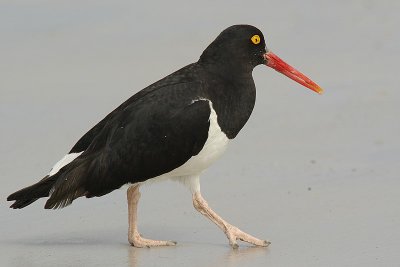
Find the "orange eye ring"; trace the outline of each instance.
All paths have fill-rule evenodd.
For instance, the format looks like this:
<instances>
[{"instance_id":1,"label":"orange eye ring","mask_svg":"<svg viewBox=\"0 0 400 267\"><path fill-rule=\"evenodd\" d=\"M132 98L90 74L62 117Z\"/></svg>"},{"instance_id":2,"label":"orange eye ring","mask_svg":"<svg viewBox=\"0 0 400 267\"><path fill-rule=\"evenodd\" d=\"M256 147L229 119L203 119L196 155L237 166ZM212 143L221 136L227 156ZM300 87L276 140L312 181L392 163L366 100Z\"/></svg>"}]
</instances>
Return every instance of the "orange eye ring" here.
<instances>
[{"instance_id":1,"label":"orange eye ring","mask_svg":"<svg viewBox=\"0 0 400 267\"><path fill-rule=\"evenodd\" d=\"M260 43L261 39L259 35L253 35L251 38L252 43L256 45Z\"/></svg>"}]
</instances>

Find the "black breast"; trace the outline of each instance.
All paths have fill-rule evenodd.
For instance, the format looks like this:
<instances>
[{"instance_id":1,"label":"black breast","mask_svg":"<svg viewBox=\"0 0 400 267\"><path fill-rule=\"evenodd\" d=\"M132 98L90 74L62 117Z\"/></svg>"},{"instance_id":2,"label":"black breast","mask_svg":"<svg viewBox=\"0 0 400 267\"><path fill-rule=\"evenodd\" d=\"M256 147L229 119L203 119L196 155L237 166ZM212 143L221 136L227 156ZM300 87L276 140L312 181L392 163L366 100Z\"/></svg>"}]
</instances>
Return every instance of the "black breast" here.
<instances>
[{"instance_id":1,"label":"black breast","mask_svg":"<svg viewBox=\"0 0 400 267\"><path fill-rule=\"evenodd\" d=\"M226 77L210 73L207 76L207 82L205 86L205 90L208 98L210 99L217 114L218 123L222 131L226 134L229 139L234 139L239 132L247 122L254 108L256 97L256 88L251 73L237 77Z\"/></svg>"}]
</instances>

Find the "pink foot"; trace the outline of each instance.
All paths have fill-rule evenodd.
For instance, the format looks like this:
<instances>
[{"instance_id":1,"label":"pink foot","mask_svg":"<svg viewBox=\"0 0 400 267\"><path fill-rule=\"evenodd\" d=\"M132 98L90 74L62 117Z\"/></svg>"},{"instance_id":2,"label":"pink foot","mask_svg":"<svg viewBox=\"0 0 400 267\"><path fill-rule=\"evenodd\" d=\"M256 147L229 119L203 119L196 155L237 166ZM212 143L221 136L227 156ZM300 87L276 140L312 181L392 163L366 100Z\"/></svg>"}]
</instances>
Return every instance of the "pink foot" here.
<instances>
[{"instance_id":1,"label":"pink foot","mask_svg":"<svg viewBox=\"0 0 400 267\"><path fill-rule=\"evenodd\" d=\"M205 201L200 192L195 192L193 195L193 204L195 209L215 223L218 227L222 229L228 238L230 245L234 248L238 248L237 240L239 240L258 246L266 247L271 243L267 241L259 239L246 233L242 231L238 228L230 224L224 220L208 206L207 202Z\"/></svg>"},{"instance_id":2,"label":"pink foot","mask_svg":"<svg viewBox=\"0 0 400 267\"><path fill-rule=\"evenodd\" d=\"M128 240L131 245L135 247L144 247L165 246L173 246L177 243L173 241L163 241L147 239L141 237L137 229L137 207L140 196L139 185L133 185L127 189L128 209L129 226L128 233Z\"/></svg>"},{"instance_id":3,"label":"pink foot","mask_svg":"<svg viewBox=\"0 0 400 267\"><path fill-rule=\"evenodd\" d=\"M135 233L132 237L128 237L128 240L129 242L132 246L141 248L144 247L164 246L174 246L178 243L174 241L168 241L156 240L146 239L141 237L139 233Z\"/></svg>"},{"instance_id":4,"label":"pink foot","mask_svg":"<svg viewBox=\"0 0 400 267\"><path fill-rule=\"evenodd\" d=\"M229 224L227 224L225 230L226 228L225 233L228 238L229 242L233 249L234 248L238 248L237 240L239 240L258 246L266 247L271 244L269 241L259 239L253 236L242 231L238 228Z\"/></svg>"}]
</instances>

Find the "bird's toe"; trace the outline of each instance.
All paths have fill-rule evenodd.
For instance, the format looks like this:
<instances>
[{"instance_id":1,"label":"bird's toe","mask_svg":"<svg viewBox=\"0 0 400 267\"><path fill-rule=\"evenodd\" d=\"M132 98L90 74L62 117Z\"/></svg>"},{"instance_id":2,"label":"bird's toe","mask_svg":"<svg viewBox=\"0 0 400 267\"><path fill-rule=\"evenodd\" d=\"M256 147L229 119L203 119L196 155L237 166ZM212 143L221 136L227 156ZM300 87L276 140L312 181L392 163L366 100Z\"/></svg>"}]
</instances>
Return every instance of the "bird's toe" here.
<instances>
[{"instance_id":1,"label":"bird's toe","mask_svg":"<svg viewBox=\"0 0 400 267\"><path fill-rule=\"evenodd\" d=\"M238 249L239 247L240 246L236 243L232 243L230 244L233 249Z\"/></svg>"},{"instance_id":2,"label":"bird's toe","mask_svg":"<svg viewBox=\"0 0 400 267\"><path fill-rule=\"evenodd\" d=\"M139 235L132 238L129 238L129 242L132 246L140 248L147 247L147 248L159 246L174 246L178 243L176 241L172 241L156 240L149 239L143 238Z\"/></svg>"},{"instance_id":3,"label":"bird's toe","mask_svg":"<svg viewBox=\"0 0 400 267\"><path fill-rule=\"evenodd\" d=\"M272 243L266 240L264 240L264 242L262 246L265 247L269 246L269 245Z\"/></svg>"},{"instance_id":4,"label":"bird's toe","mask_svg":"<svg viewBox=\"0 0 400 267\"><path fill-rule=\"evenodd\" d=\"M166 245L170 246L174 246L178 244L177 243L176 241L166 241Z\"/></svg>"}]
</instances>

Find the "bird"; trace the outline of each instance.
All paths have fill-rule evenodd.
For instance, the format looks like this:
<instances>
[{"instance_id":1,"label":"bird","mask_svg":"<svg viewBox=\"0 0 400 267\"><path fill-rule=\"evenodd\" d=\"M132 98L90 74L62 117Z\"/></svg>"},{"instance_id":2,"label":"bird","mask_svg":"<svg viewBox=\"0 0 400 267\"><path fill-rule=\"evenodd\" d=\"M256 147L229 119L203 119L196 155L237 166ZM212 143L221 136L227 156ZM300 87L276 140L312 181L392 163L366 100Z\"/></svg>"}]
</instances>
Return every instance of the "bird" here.
<instances>
[{"instance_id":1,"label":"bird","mask_svg":"<svg viewBox=\"0 0 400 267\"><path fill-rule=\"evenodd\" d=\"M231 26L222 31L204 50L197 62L187 65L136 93L111 112L79 139L66 156L56 163L47 175L39 181L8 196L7 201L14 201L10 207L14 209L24 208L39 199L48 197L44 209L56 209L66 207L79 197L89 198L103 196L127 184L128 220L128 242L135 247L171 246L176 245L176 241L147 239L140 234L137 225L138 218L137 209L141 194L139 190L140 186L150 181L158 181L168 179L182 183L190 190L194 208L218 226L226 235L231 247L238 248L238 240L243 241L255 246L268 246L270 242L253 236L230 224L209 207L200 190L200 175L223 154L231 141L236 137L248 120L253 110L256 99L256 89L252 74L254 68L259 65L265 65L272 68L304 86L320 94L324 91L321 87L281 59L267 48L264 35L259 29L252 25L241 24Z\"/></svg>"}]
</instances>

